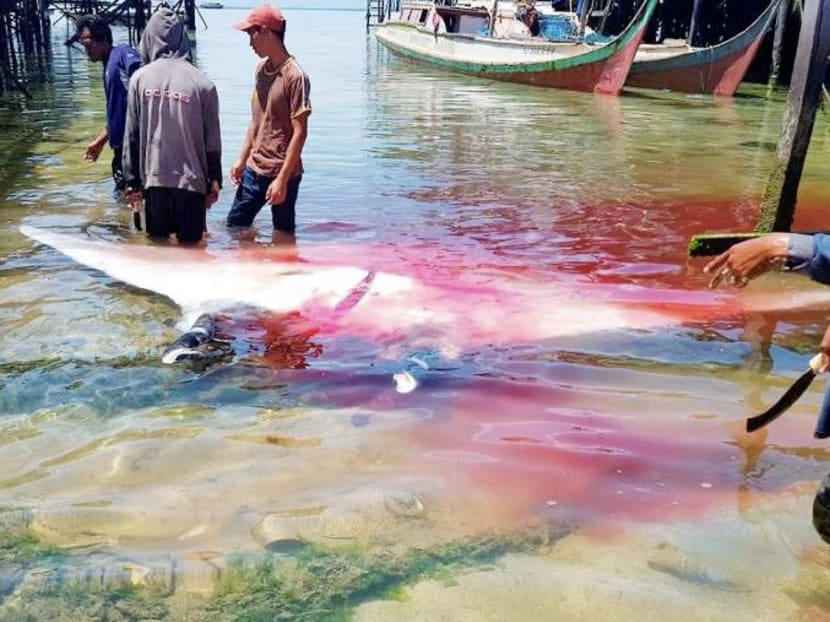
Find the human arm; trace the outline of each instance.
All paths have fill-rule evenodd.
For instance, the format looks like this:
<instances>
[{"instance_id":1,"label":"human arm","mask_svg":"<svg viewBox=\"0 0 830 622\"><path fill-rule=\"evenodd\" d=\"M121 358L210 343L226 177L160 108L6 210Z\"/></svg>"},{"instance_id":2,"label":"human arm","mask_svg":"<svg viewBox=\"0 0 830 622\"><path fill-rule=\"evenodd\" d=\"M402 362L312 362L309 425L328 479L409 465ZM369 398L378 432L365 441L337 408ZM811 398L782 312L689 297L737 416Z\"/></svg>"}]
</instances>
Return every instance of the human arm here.
<instances>
[{"instance_id":1,"label":"human arm","mask_svg":"<svg viewBox=\"0 0 830 622\"><path fill-rule=\"evenodd\" d=\"M783 265L788 256L790 239L789 234L781 233L774 233L767 235L746 240L731 247L726 251L708 263L704 268L704 273L713 275L708 286L715 289L722 281L742 288L750 281L769 269L774 265Z\"/></svg>"},{"instance_id":2,"label":"human arm","mask_svg":"<svg viewBox=\"0 0 830 622\"><path fill-rule=\"evenodd\" d=\"M806 235L808 234L772 233L756 238L750 239L735 245L708 263L704 269L705 273L712 275L709 285L714 288L723 282L741 287L745 286L748 282L771 268L777 267L795 271L805 270L812 279L830 286L830 237L826 234Z\"/></svg>"},{"instance_id":3,"label":"human arm","mask_svg":"<svg viewBox=\"0 0 830 622\"><path fill-rule=\"evenodd\" d=\"M140 129L140 100L139 89L135 81L131 81L128 91L122 160L122 165L125 182L127 189L126 193L134 208L140 202L143 185L141 178Z\"/></svg>"},{"instance_id":4,"label":"human arm","mask_svg":"<svg viewBox=\"0 0 830 622\"><path fill-rule=\"evenodd\" d=\"M84 156L84 160L90 162L94 162L98 159L103 148L107 143L109 136L106 126L95 139L87 145Z\"/></svg>"},{"instance_id":5,"label":"human arm","mask_svg":"<svg viewBox=\"0 0 830 622\"><path fill-rule=\"evenodd\" d=\"M206 155L208 189L204 206L209 209L218 198L219 191L222 185L221 150L221 133L218 95L214 85L209 91L202 102L203 110L204 139Z\"/></svg>"},{"instance_id":6,"label":"human arm","mask_svg":"<svg viewBox=\"0 0 830 622\"><path fill-rule=\"evenodd\" d=\"M306 73L298 73L293 76L286 91L290 113L292 133L286 148L285 156L277 176L271 183L266 192L266 198L271 205L279 205L285 201L289 181L300 171L301 153L307 136L308 118L312 110L310 98L310 82Z\"/></svg>"},{"instance_id":7,"label":"human arm","mask_svg":"<svg viewBox=\"0 0 830 622\"><path fill-rule=\"evenodd\" d=\"M310 111L306 111L292 118L292 136L286 149L285 159L276 178L270 183L266 193L266 200L273 205L281 204L286 199L288 184L298 167L302 150L307 136L307 122Z\"/></svg>"},{"instance_id":8,"label":"human arm","mask_svg":"<svg viewBox=\"0 0 830 622\"><path fill-rule=\"evenodd\" d=\"M231 167L229 175L231 182L235 185L239 185L249 156L252 148L253 140L257 130L257 125L253 119L250 123L238 158Z\"/></svg>"}]
</instances>

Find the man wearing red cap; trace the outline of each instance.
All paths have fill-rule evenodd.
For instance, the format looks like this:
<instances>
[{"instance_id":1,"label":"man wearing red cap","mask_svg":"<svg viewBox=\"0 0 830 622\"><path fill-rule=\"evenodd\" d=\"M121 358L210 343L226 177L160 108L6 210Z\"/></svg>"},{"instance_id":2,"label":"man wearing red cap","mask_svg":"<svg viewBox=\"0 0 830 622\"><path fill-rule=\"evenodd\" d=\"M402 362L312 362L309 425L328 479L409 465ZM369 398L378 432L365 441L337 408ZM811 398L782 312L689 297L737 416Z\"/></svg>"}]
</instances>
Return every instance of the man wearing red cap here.
<instances>
[{"instance_id":1,"label":"man wearing red cap","mask_svg":"<svg viewBox=\"0 0 830 622\"><path fill-rule=\"evenodd\" d=\"M273 5L262 5L252 10L246 18L234 27L249 34L251 47L257 55L265 60L257 66L255 88L252 99L252 117L239 158L231 167L230 179L238 188L226 222L231 227L250 227L256 215L267 201L271 206L275 241L293 240L295 228L295 206L303 171L301 153L307 134L307 119L311 112L309 78L283 45L286 21L281 11Z\"/></svg>"}]
</instances>

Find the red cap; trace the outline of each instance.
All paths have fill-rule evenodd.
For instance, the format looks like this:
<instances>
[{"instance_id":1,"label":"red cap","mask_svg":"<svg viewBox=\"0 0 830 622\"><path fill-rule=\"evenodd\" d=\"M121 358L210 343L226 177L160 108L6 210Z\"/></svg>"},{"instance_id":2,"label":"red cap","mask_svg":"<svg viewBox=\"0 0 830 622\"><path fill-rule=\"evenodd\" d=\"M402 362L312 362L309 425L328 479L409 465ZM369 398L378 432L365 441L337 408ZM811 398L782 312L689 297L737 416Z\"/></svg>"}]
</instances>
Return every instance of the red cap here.
<instances>
[{"instance_id":1,"label":"red cap","mask_svg":"<svg viewBox=\"0 0 830 622\"><path fill-rule=\"evenodd\" d=\"M260 27L282 32L284 31L286 21L284 16L280 10L276 6L265 4L252 9L246 18L241 22L234 24L234 28L239 30L246 31L253 27Z\"/></svg>"}]
</instances>

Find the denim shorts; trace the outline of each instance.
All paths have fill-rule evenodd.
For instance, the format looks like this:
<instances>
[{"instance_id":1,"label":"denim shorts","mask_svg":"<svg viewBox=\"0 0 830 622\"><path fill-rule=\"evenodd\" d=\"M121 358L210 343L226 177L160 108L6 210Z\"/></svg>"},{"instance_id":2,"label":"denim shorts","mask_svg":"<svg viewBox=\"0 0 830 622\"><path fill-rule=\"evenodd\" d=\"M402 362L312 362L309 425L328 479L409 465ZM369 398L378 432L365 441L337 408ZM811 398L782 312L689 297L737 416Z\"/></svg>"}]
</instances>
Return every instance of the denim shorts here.
<instances>
[{"instance_id":1,"label":"denim shorts","mask_svg":"<svg viewBox=\"0 0 830 622\"><path fill-rule=\"evenodd\" d=\"M250 227L254 219L266 202L266 190L274 178L260 175L246 167L227 218L227 225L233 227ZM302 175L293 178L289 181L285 200L281 204L271 205L273 225L274 230L295 234L295 207Z\"/></svg>"}]
</instances>

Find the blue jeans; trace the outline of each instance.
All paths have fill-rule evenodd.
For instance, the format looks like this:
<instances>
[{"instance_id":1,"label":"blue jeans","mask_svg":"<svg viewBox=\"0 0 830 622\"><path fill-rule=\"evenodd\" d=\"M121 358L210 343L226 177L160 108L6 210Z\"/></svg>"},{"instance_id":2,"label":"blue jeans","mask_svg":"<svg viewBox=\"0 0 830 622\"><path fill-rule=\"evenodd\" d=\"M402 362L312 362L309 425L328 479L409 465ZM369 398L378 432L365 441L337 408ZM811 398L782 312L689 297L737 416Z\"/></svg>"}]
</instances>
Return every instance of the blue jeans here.
<instances>
[{"instance_id":1,"label":"blue jeans","mask_svg":"<svg viewBox=\"0 0 830 622\"><path fill-rule=\"evenodd\" d=\"M274 178L263 176L246 167L227 218L227 225L231 227L250 227L254 219L266 202L266 190ZM294 235L295 227L295 207L302 175L292 178L288 183L286 197L283 203L271 205L273 229Z\"/></svg>"}]
</instances>

